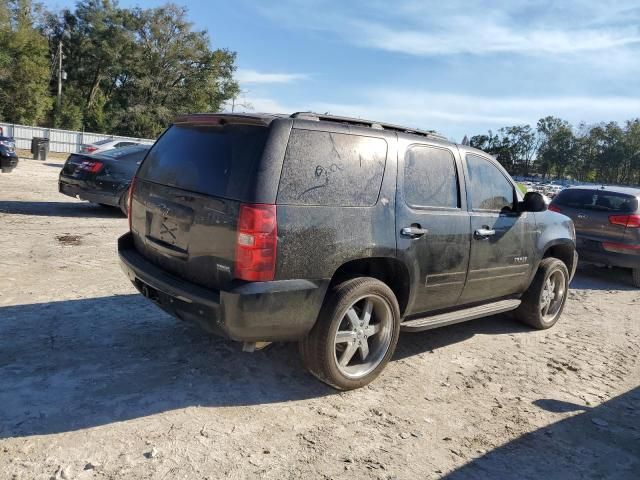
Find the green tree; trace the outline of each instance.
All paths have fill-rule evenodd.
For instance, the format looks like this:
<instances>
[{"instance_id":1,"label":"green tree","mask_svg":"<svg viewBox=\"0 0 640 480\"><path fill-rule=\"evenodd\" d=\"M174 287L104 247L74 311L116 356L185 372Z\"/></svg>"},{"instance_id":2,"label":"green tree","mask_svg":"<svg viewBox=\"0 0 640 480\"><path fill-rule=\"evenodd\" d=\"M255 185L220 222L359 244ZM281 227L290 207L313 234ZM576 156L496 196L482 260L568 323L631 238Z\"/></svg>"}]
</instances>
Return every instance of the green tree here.
<instances>
[{"instance_id":1,"label":"green tree","mask_svg":"<svg viewBox=\"0 0 640 480\"><path fill-rule=\"evenodd\" d=\"M81 112L81 122L86 129L135 136L152 137L160 133L177 114L199 111L218 111L226 101L238 93L238 86L233 77L235 69L235 53L222 49L211 50L207 31L194 31L192 25L187 19L187 9L171 4L151 9L122 9L112 0L81 0L75 10L48 15L45 28L51 51L55 51L66 30L70 38L63 41L67 79L65 83L63 109L55 116L63 127L74 128L78 120L77 111Z\"/></svg>"},{"instance_id":2,"label":"green tree","mask_svg":"<svg viewBox=\"0 0 640 480\"><path fill-rule=\"evenodd\" d=\"M537 128L538 132L541 137L538 153L539 171L544 177L553 172L557 178L563 178L569 166L575 162L578 152L578 144L570 124L564 120L551 116L538 120Z\"/></svg>"},{"instance_id":3,"label":"green tree","mask_svg":"<svg viewBox=\"0 0 640 480\"><path fill-rule=\"evenodd\" d=\"M138 42L135 57L125 86L120 90L118 115L118 129L131 135L157 135L177 114L193 112L218 111L226 101L238 93L238 86L233 77L235 69L235 53L223 49L211 50L209 46L209 38L206 31L193 31L191 23L186 20L187 9L170 4L158 8L132 11Z\"/></svg>"},{"instance_id":4,"label":"green tree","mask_svg":"<svg viewBox=\"0 0 640 480\"><path fill-rule=\"evenodd\" d=\"M49 65L47 40L36 27L36 17L39 9L29 0L0 0L0 61L0 116L13 123L35 124L43 120L51 105L51 99L48 88L50 71Z\"/></svg>"}]
</instances>

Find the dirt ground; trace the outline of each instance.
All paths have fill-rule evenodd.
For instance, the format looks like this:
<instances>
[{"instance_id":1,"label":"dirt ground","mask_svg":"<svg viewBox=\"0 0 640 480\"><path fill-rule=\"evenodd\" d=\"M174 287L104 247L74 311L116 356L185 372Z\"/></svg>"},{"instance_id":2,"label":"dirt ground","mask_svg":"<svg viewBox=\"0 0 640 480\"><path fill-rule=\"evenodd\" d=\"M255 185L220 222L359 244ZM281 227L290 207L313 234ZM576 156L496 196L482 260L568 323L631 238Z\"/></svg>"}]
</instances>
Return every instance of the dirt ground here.
<instances>
[{"instance_id":1,"label":"dirt ground","mask_svg":"<svg viewBox=\"0 0 640 480\"><path fill-rule=\"evenodd\" d=\"M503 315L417 334L402 334L396 356L376 382L358 391L338 393L315 380L303 370L294 344L281 344L253 354L242 353L239 345L203 334L199 329L172 319L137 294L117 265L116 239L128 226L121 213L72 199L57 193L57 176L62 162L23 160L13 173L0 175L0 479L87 479L156 478L179 479L250 478L286 479L309 478L363 479L482 478L505 479L640 478L640 291L632 288L628 271L589 266L578 269L563 318L551 331L532 331Z\"/></svg>"}]
</instances>

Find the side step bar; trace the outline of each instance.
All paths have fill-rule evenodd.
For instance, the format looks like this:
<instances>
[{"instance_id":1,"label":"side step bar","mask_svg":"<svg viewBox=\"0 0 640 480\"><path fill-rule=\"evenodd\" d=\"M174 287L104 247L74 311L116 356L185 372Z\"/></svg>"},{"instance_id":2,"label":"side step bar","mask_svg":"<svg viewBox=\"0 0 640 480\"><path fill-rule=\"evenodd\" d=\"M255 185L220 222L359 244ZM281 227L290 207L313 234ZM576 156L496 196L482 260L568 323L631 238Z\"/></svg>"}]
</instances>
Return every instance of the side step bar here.
<instances>
[{"instance_id":1,"label":"side step bar","mask_svg":"<svg viewBox=\"0 0 640 480\"><path fill-rule=\"evenodd\" d=\"M401 324L401 331L416 332L467 321L491 315L510 311L516 309L522 301L515 299L510 300L505 300L450 312L423 317L406 321Z\"/></svg>"}]
</instances>

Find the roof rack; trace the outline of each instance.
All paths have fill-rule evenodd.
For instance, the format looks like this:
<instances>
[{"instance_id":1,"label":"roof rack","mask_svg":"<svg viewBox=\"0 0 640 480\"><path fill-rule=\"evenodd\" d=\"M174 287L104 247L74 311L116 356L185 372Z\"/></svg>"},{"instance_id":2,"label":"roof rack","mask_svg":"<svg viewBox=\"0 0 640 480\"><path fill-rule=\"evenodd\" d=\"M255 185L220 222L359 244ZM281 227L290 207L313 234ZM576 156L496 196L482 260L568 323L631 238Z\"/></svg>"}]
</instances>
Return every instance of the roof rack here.
<instances>
[{"instance_id":1,"label":"roof rack","mask_svg":"<svg viewBox=\"0 0 640 480\"><path fill-rule=\"evenodd\" d=\"M397 125L355 118L324 114L320 114L312 112L295 112L289 117L299 119L315 121L324 121L347 124L350 125L367 127L378 130L388 130L430 137L447 141L447 139L444 135L440 134L433 130L425 130L415 129Z\"/></svg>"}]
</instances>

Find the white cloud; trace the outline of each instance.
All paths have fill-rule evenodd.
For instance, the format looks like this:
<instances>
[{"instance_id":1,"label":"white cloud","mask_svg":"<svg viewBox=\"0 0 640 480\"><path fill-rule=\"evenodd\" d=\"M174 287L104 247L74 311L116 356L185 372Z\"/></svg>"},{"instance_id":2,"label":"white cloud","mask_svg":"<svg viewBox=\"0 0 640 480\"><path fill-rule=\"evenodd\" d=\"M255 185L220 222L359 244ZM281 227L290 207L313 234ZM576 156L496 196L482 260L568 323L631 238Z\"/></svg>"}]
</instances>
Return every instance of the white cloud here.
<instances>
[{"instance_id":1,"label":"white cloud","mask_svg":"<svg viewBox=\"0 0 640 480\"><path fill-rule=\"evenodd\" d=\"M461 54L485 55L495 53L515 53L533 55L555 55L611 49L640 43L640 36L634 27L615 31L582 29L569 31L551 30L523 30L487 22L478 22L473 25L467 25L467 19L460 19L450 24L451 30L444 32L428 32L416 30L393 29L377 23L363 22L356 23L359 34L354 37L358 45L373 47L384 50L414 55L427 56Z\"/></svg>"},{"instance_id":2,"label":"white cloud","mask_svg":"<svg viewBox=\"0 0 640 480\"><path fill-rule=\"evenodd\" d=\"M239 69L236 73L236 80L242 84L263 84L290 83L307 79L309 75L300 73L266 73L248 69Z\"/></svg>"},{"instance_id":3,"label":"white cloud","mask_svg":"<svg viewBox=\"0 0 640 480\"><path fill-rule=\"evenodd\" d=\"M290 113L297 111L310 111L362 118L404 125L415 128L433 129L448 135L461 136L465 133L472 134L483 133L490 129L519 124L535 124L539 119L548 115L558 116L571 122L575 125L583 121L589 123L612 120L621 121L638 117L640 110L640 97L552 97L488 97L414 91L399 92L395 90L378 88L367 91L353 103L335 103L314 101L304 104L285 104L270 98L246 98L256 112Z\"/></svg>"},{"instance_id":4,"label":"white cloud","mask_svg":"<svg viewBox=\"0 0 640 480\"><path fill-rule=\"evenodd\" d=\"M422 0L409 0L393 2L373 0L363 2L342 2L338 5L328 0L316 0L313 5L297 0L283 0L277 4L260 8L263 14L292 28L330 32L348 42L359 46L419 56L430 56L460 54L484 55L494 53L512 53L526 55L560 56L582 52L594 52L636 47L640 42L640 30L638 26L640 7L636 0L621 0L614 3L607 2L572 0L554 1L508 0L498 1L488 5L484 2L469 2L465 0L449 0L445 2L426 2Z\"/></svg>"}]
</instances>

